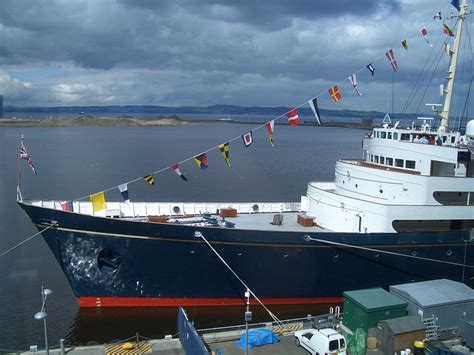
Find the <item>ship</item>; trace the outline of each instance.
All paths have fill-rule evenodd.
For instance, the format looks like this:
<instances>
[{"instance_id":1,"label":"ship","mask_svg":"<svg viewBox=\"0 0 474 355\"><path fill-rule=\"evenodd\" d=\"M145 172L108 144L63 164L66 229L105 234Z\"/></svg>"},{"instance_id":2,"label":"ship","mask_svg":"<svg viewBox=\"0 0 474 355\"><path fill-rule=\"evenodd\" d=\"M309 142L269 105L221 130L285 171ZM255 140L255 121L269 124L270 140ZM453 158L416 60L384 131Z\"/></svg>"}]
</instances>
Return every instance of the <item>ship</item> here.
<instances>
[{"instance_id":1,"label":"ship","mask_svg":"<svg viewBox=\"0 0 474 355\"><path fill-rule=\"evenodd\" d=\"M95 213L91 202L79 200L64 209L65 201L23 199L18 185L18 203L42 235L66 277L81 307L200 306L244 305L250 289L251 301L266 304L311 304L340 302L344 290L374 287L444 278L463 282L474 288L474 120L467 121L464 133L449 126L450 111L463 23L470 12L465 0L459 12L451 15L457 19L442 105L432 105L439 122L426 118L410 125L391 122L388 115L382 125L373 127L363 140L361 160L340 159L335 165L335 180L331 182L310 182L305 196L294 202L255 202L245 203L223 202L107 202L106 209Z\"/></svg>"}]
</instances>

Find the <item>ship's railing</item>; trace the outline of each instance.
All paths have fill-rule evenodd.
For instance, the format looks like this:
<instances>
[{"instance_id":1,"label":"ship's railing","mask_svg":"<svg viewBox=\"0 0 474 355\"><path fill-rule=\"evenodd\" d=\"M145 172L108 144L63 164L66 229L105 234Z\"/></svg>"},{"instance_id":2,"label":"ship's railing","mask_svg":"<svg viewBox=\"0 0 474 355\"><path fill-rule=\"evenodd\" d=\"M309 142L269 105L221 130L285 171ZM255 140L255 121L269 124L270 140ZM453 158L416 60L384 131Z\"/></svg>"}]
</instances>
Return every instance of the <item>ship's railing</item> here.
<instances>
[{"instance_id":1,"label":"ship's railing","mask_svg":"<svg viewBox=\"0 0 474 355\"><path fill-rule=\"evenodd\" d=\"M206 202L200 203L196 202L192 203L184 202L132 202L128 203L122 202L107 202L105 210L93 212L92 202L74 201L72 204L73 208L73 212L83 214L117 218L122 217L172 216L193 215L207 213L215 214L220 208L233 208L239 213L270 213L297 212L301 211L301 202L278 202L274 203L262 202L249 202L245 203L237 202ZM32 201L31 205L52 209L63 210L62 201L42 201Z\"/></svg>"}]
</instances>

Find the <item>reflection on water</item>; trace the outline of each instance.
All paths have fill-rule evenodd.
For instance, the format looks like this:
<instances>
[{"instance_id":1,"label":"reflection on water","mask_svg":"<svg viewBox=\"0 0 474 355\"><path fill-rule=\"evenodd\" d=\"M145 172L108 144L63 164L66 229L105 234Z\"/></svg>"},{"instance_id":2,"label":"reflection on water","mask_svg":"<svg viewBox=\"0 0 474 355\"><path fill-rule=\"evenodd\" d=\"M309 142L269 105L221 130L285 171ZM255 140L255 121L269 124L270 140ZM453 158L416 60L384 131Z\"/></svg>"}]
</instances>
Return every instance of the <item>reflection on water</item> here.
<instances>
[{"instance_id":1,"label":"reflection on water","mask_svg":"<svg viewBox=\"0 0 474 355\"><path fill-rule=\"evenodd\" d=\"M157 339L162 338L166 335L177 335L177 307L143 307L137 308L126 307L122 308L83 308L78 310L73 326L65 338L68 344L84 345L91 342L104 343L128 338L133 336L137 333L142 336ZM184 307L189 319L194 322L196 328L200 329L244 324L245 305L241 306L221 307ZM280 319L285 319L305 317L309 314L314 315L328 313L330 308L341 304L317 304L315 305L299 305L269 306L270 311ZM250 306L253 313L253 323L268 322L273 321L266 311L260 306Z\"/></svg>"}]
</instances>

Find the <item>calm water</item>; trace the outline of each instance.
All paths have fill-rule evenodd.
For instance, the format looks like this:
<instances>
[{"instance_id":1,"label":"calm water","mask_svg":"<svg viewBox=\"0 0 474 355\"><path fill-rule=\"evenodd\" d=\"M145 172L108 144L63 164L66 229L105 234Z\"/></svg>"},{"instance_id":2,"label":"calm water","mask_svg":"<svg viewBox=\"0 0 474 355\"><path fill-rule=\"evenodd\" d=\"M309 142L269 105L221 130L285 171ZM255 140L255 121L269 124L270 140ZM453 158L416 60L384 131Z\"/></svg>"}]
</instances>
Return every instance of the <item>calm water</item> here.
<instances>
[{"instance_id":1,"label":"calm water","mask_svg":"<svg viewBox=\"0 0 474 355\"><path fill-rule=\"evenodd\" d=\"M0 253L37 231L15 202L20 134L24 133L26 146L40 174L36 177L24 163L22 191L24 198L43 199L74 199L114 186L188 158L252 129L255 125L194 123L189 125L176 127L72 128L0 128ZM363 131L340 128L276 126L274 137L276 148L270 147L265 130L254 131L254 144L246 149L240 140L231 143L230 156L232 166L228 169L219 151L208 152L209 169L200 171L192 161L182 164L181 171L190 179L187 183L178 178L173 171L167 171L155 176L156 185L150 186L141 181L128 186L131 200L192 201L298 201L305 192L307 183L314 179L331 181L334 176L334 164L337 158L359 158ZM100 343L132 336L137 332L147 337L159 337L176 332L176 309L79 309L65 278L43 240L39 237L4 257L0 257L0 349L27 349L31 343L43 346L43 326L32 317L41 307L40 287L42 283L55 292L48 298L48 331L51 345L59 344L59 338L66 338L68 343L78 345L94 340ZM225 309L187 308L188 315L195 320L197 328L243 323L243 307L230 307ZM304 307L271 307L275 314L282 318L301 316L327 310ZM121 200L117 190L106 195L107 200ZM269 319L257 309L254 309L256 321Z\"/></svg>"}]
</instances>

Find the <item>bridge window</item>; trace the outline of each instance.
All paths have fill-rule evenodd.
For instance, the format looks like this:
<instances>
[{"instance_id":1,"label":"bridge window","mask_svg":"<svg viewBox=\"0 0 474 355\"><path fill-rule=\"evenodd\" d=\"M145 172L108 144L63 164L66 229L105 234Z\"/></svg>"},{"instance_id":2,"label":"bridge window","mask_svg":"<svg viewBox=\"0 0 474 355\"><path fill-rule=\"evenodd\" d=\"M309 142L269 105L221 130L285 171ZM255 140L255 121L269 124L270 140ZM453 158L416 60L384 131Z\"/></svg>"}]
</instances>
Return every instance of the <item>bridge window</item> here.
<instances>
[{"instance_id":1,"label":"bridge window","mask_svg":"<svg viewBox=\"0 0 474 355\"><path fill-rule=\"evenodd\" d=\"M409 169L415 169L416 163L415 161L407 160L405 163L405 167Z\"/></svg>"},{"instance_id":2,"label":"bridge window","mask_svg":"<svg viewBox=\"0 0 474 355\"><path fill-rule=\"evenodd\" d=\"M393 134L393 138L394 140L398 140L398 132L394 132Z\"/></svg>"},{"instance_id":3,"label":"bridge window","mask_svg":"<svg viewBox=\"0 0 474 355\"><path fill-rule=\"evenodd\" d=\"M390 132L388 132L388 139L392 139L392 133Z\"/></svg>"},{"instance_id":4,"label":"bridge window","mask_svg":"<svg viewBox=\"0 0 474 355\"><path fill-rule=\"evenodd\" d=\"M386 160L386 165L393 166L393 158L391 158L387 157Z\"/></svg>"},{"instance_id":5,"label":"bridge window","mask_svg":"<svg viewBox=\"0 0 474 355\"><path fill-rule=\"evenodd\" d=\"M375 155L375 163L379 163L379 156Z\"/></svg>"},{"instance_id":6,"label":"bridge window","mask_svg":"<svg viewBox=\"0 0 474 355\"><path fill-rule=\"evenodd\" d=\"M383 131L381 133L381 138L384 139L386 138L386 133L387 132Z\"/></svg>"},{"instance_id":7,"label":"bridge window","mask_svg":"<svg viewBox=\"0 0 474 355\"><path fill-rule=\"evenodd\" d=\"M396 167L400 167L403 168L404 166L404 161L401 159L395 159L395 165Z\"/></svg>"},{"instance_id":8,"label":"bridge window","mask_svg":"<svg viewBox=\"0 0 474 355\"><path fill-rule=\"evenodd\" d=\"M382 155L380 158L380 164L385 164L385 159Z\"/></svg>"},{"instance_id":9,"label":"bridge window","mask_svg":"<svg viewBox=\"0 0 474 355\"><path fill-rule=\"evenodd\" d=\"M410 134L408 133L402 133L401 135L401 139L399 140L404 141L411 141L410 136Z\"/></svg>"}]
</instances>

